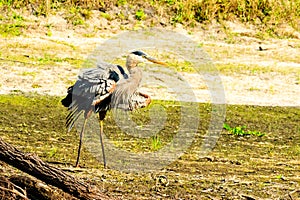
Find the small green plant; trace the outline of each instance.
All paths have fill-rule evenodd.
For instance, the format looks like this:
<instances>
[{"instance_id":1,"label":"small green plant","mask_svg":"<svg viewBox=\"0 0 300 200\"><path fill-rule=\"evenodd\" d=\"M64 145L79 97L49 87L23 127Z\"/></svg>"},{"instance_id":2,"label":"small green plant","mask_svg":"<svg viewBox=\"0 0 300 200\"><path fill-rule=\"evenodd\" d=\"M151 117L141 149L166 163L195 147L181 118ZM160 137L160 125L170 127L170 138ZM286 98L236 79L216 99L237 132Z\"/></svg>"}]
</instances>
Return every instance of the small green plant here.
<instances>
[{"instance_id":1,"label":"small green plant","mask_svg":"<svg viewBox=\"0 0 300 200\"><path fill-rule=\"evenodd\" d=\"M91 10L87 9L82 9L78 12L80 13L83 18L84 16L84 19L91 19L92 15L92 14Z\"/></svg>"},{"instance_id":2,"label":"small green plant","mask_svg":"<svg viewBox=\"0 0 300 200\"><path fill-rule=\"evenodd\" d=\"M300 85L300 74L296 79L295 83L296 85Z\"/></svg>"},{"instance_id":3,"label":"small green plant","mask_svg":"<svg viewBox=\"0 0 300 200\"><path fill-rule=\"evenodd\" d=\"M223 128L231 133L231 134L239 136L252 135L260 137L264 136L265 134L258 131L255 131L245 130L246 128L246 126L241 126L233 127L233 128L228 125L229 124L224 123L223 126Z\"/></svg>"},{"instance_id":4,"label":"small green plant","mask_svg":"<svg viewBox=\"0 0 300 200\"><path fill-rule=\"evenodd\" d=\"M146 16L143 9L138 9L140 10L137 10L135 15L137 20L142 20L146 18Z\"/></svg>"},{"instance_id":5,"label":"small green plant","mask_svg":"<svg viewBox=\"0 0 300 200\"><path fill-rule=\"evenodd\" d=\"M83 25L84 24L84 20L80 17L78 16L77 18L76 16L72 22L73 25L75 26L79 25Z\"/></svg>"},{"instance_id":6,"label":"small green plant","mask_svg":"<svg viewBox=\"0 0 300 200\"><path fill-rule=\"evenodd\" d=\"M28 71L24 71L24 72L19 73L19 75L24 76L29 76L36 77L37 73L33 71L29 72Z\"/></svg>"},{"instance_id":7,"label":"small green plant","mask_svg":"<svg viewBox=\"0 0 300 200\"><path fill-rule=\"evenodd\" d=\"M68 12L69 12L68 16L66 18L67 21L75 26L79 25L83 25L85 21L84 20L82 16L82 14L80 8L76 7L71 7Z\"/></svg>"},{"instance_id":8,"label":"small green plant","mask_svg":"<svg viewBox=\"0 0 300 200\"><path fill-rule=\"evenodd\" d=\"M162 145L160 137L158 135L154 135L156 136L151 137L151 149L155 151L161 148Z\"/></svg>"},{"instance_id":9,"label":"small green plant","mask_svg":"<svg viewBox=\"0 0 300 200\"><path fill-rule=\"evenodd\" d=\"M34 83L30 86L33 88L41 88L41 85L37 84L38 83Z\"/></svg>"},{"instance_id":10,"label":"small green plant","mask_svg":"<svg viewBox=\"0 0 300 200\"><path fill-rule=\"evenodd\" d=\"M51 148L51 149L48 153L48 157L50 158L54 157L58 150L56 147L55 147Z\"/></svg>"},{"instance_id":11,"label":"small green plant","mask_svg":"<svg viewBox=\"0 0 300 200\"><path fill-rule=\"evenodd\" d=\"M284 176L281 174L279 175L278 175L274 178L281 180L286 180Z\"/></svg>"},{"instance_id":12,"label":"small green plant","mask_svg":"<svg viewBox=\"0 0 300 200\"><path fill-rule=\"evenodd\" d=\"M117 6L122 6L127 4L127 1L125 0L117 0Z\"/></svg>"},{"instance_id":13,"label":"small green plant","mask_svg":"<svg viewBox=\"0 0 300 200\"><path fill-rule=\"evenodd\" d=\"M50 30L48 30L46 34L46 36L51 37L52 35L52 31Z\"/></svg>"},{"instance_id":14,"label":"small green plant","mask_svg":"<svg viewBox=\"0 0 300 200\"><path fill-rule=\"evenodd\" d=\"M22 30L25 26L21 24L17 23L15 24L0 24L0 35L5 36L3 37L16 36L20 36L22 34Z\"/></svg>"},{"instance_id":15,"label":"small green plant","mask_svg":"<svg viewBox=\"0 0 300 200\"><path fill-rule=\"evenodd\" d=\"M255 87L251 87L247 90L252 91L260 91L262 89Z\"/></svg>"},{"instance_id":16,"label":"small green plant","mask_svg":"<svg viewBox=\"0 0 300 200\"><path fill-rule=\"evenodd\" d=\"M14 20L22 22L20 21L24 21L24 18L20 15L14 12L13 11L12 17Z\"/></svg>"},{"instance_id":17,"label":"small green plant","mask_svg":"<svg viewBox=\"0 0 300 200\"><path fill-rule=\"evenodd\" d=\"M175 10L176 10L175 12L175 16L173 16L172 21L173 22L175 23L179 23L183 22L184 18L184 7L183 3L179 2L175 7L176 7Z\"/></svg>"},{"instance_id":18,"label":"small green plant","mask_svg":"<svg viewBox=\"0 0 300 200\"><path fill-rule=\"evenodd\" d=\"M111 21L113 18L110 14L102 12L100 13L101 17L102 17L108 20L109 21Z\"/></svg>"},{"instance_id":19,"label":"small green plant","mask_svg":"<svg viewBox=\"0 0 300 200\"><path fill-rule=\"evenodd\" d=\"M165 0L165 2L169 5L173 5L177 2L174 0Z\"/></svg>"},{"instance_id":20,"label":"small green plant","mask_svg":"<svg viewBox=\"0 0 300 200\"><path fill-rule=\"evenodd\" d=\"M300 156L300 145L296 145L291 147L291 151L289 152L291 152L295 155Z\"/></svg>"}]
</instances>

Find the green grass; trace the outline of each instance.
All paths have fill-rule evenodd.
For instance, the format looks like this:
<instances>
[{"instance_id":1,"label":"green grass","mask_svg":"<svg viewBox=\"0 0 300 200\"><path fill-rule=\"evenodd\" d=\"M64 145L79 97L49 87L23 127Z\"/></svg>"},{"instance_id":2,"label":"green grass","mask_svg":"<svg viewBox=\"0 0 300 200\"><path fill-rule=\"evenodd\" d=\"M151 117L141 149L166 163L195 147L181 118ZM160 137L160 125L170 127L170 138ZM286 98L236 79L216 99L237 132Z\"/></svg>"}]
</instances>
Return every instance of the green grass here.
<instances>
[{"instance_id":1,"label":"green grass","mask_svg":"<svg viewBox=\"0 0 300 200\"><path fill-rule=\"evenodd\" d=\"M265 134L259 131L246 130L246 126L243 126L231 127L228 124L224 123L223 128L229 132L230 133L237 136L242 136L251 135L261 137L265 135Z\"/></svg>"},{"instance_id":2,"label":"green grass","mask_svg":"<svg viewBox=\"0 0 300 200\"><path fill-rule=\"evenodd\" d=\"M153 136L151 139L151 149L155 151L161 148L162 146L161 140L159 136Z\"/></svg>"},{"instance_id":3,"label":"green grass","mask_svg":"<svg viewBox=\"0 0 300 200\"><path fill-rule=\"evenodd\" d=\"M7 96L0 96L1 112L8 114L1 120L1 128L4 129L18 130L18 126L22 128L29 132L36 130L44 132L47 135L53 131L61 137L64 135L64 119L66 115L66 109L60 105L60 98L47 96L38 96L33 94L28 96L13 95ZM299 132L299 124L296 123L296 116L300 113L299 109L295 108L265 107L247 106L228 106L229 109L226 122L223 128L235 135L251 135L262 136L269 132L266 140L278 134L285 132L289 135L293 133ZM167 116L166 127L158 135L145 139L136 139L125 133L117 127L111 114L107 114L106 123L107 136L117 142L122 140L129 141L135 141L135 144L128 143L121 145L121 143L116 146L135 151L147 151L156 150L167 143L173 136L174 131L172 127L177 127L180 116L173 113L180 113L180 108L183 104L179 102L163 101L154 101L154 104L161 104L166 108ZM209 124L210 118L210 112L211 106L208 104L199 104L200 109L201 127L199 127L199 136L204 135L205 131ZM142 125L148 123L150 119L146 108L133 112L132 116L134 121L138 124ZM35 138L33 139L37 141L44 138ZM294 147L296 152L300 145ZM285 123L285 118L291 119ZM14 141L18 143L27 141ZM262 120L260 115L264 115ZM53 123L49 122L54 119ZM297 141L289 141L295 143ZM60 145L55 142L54 144ZM264 121L264 123L259 122Z\"/></svg>"},{"instance_id":4,"label":"green grass","mask_svg":"<svg viewBox=\"0 0 300 200\"><path fill-rule=\"evenodd\" d=\"M56 55L45 54L42 56L34 57L30 57L19 55L13 55L3 58L5 62L9 62L10 61L22 63L24 64L38 66L39 68L45 66L58 65L66 63L70 63L69 64L74 66L75 67L80 68L82 63L83 63L83 60L79 59L66 57L66 58L57 57ZM25 75L29 75L27 74L22 74Z\"/></svg>"},{"instance_id":5,"label":"green grass","mask_svg":"<svg viewBox=\"0 0 300 200\"><path fill-rule=\"evenodd\" d=\"M100 13L101 17L102 17L110 21L113 19L111 15L107 13L102 12Z\"/></svg>"},{"instance_id":6,"label":"green grass","mask_svg":"<svg viewBox=\"0 0 300 200\"><path fill-rule=\"evenodd\" d=\"M0 34L2 37L19 36L22 34L22 30L26 27L23 24L19 23L16 23L12 24L0 24Z\"/></svg>"},{"instance_id":7,"label":"green grass","mask_svg":"<svg viewBox=\"0 0 300 200\"><path fill-rule=\"evenodd\" d=\"M10 11L9 14L1 16L0 19L0 35L3 37L20 36L22 33L25 28L26 30L26 26L24 22L26 21L23 16L20 15L15 12Z\"/></svg>"},{"instance_id":8,"label":"green grass","mask_svg":"<svg viewBox=\"0 0 300 200\"><path fill-rule=\"evenodd\" d=\"M53 65L64 65L66 62L76 68L80 68L84 60L85 59L78 56L80 50L74 45L64 41L56 40L49 38L45 38L50 41L46 44L32 44L24 42L18 41L7 43L2 46L2 51L0 55L3 62L17 62L38 67L48 66ZM31 51L25 54L24 51L28 51L29 47ZM73 54L68 56L69 52ZM15 50L15 53L10 53Z\"/></svg>"},{"instance_id":9,"label":"green grass","mask_svg":"<svg viewBox=\"0 0 300 200\"><path fill-rule=\"evenodd\" d=\"M299 77L300 73L300 69L296 67L286 67L266 66L262 66L255 64L247 64L233 63L230 63L226 64L217 64L215 65L218 70L221 74L227 75L238 74L244 74L251 75L262 74L267 73L265 74L274 73L278 73L284 75L294 74Z\"/></svg>"}]
</instances>

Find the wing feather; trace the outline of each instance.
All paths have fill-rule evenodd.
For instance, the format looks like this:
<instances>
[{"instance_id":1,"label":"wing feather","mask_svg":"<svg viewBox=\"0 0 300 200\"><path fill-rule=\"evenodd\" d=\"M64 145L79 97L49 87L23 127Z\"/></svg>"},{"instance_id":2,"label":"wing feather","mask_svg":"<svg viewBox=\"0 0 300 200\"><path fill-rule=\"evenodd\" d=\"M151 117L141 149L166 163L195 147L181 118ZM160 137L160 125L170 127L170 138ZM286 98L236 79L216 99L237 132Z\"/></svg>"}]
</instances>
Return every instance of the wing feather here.
<instances>
[{"instance_id":1,"label":"wing feather","mask_svg":"<svg viewBox=\"0 0 300 200\"><path fill-rule=\"evenodd\" d=\"M124 79L128 77L124 70L121 66L104 63L98 63L97 68L83 69L79 75L78 79L74 85L68 88L68 93L65 99L62 100L62 104L67 107L70 112L66 119L66 126L69 132L73 128L75 123L78 119L81 114L86 113L91 110L95 112L106 110L110 109L111 94L113 93L115 86L117 82Z\"/></svg>"}]
</instances>

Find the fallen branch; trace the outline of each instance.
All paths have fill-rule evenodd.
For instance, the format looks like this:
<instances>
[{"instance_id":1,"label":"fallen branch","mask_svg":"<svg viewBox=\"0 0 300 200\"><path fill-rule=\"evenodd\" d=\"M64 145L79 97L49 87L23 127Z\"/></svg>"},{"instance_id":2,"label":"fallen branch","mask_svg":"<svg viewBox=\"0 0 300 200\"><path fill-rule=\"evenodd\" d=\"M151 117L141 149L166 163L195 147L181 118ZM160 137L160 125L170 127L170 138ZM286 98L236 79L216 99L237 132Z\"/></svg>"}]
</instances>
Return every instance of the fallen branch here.
<instances>
[{"instance_id":1,"label":"fallen branch","mask_svg":"<svg viewBox=\"0 0 300 200\"><path fill-rule=\"evenodd\" d=\"M21 188L25 188L26 190L27 197L30 199L35 199L54 200L58 199L63 200L74 200L78 198L73 197L69 194L62 191L52 186L46 184L38 180L28 176L16 175L14 175L9 177L9 179L12 183Z\"/></svg>"},{"instance_id":2,"label":"fallen branch","mask_svg":"<svg viewBox=\"0 0 300 200\"><path fill-rule=\"evenodd\" d=\"M3 197L0 199L21 199L28 200L27 196L26 195L26 191L25 191L21 188L13 183L11 181L4 177L0 177L0 197Z\"/></svg>"},{"instance_id":3,"label":"fallen branch","mask_svg":"<svg viewBox=\"0 0 300 200\"><path fill-rule=\"evenodd\" d=\"M99 191L99 189L94 186L89 185L85 183L74 178L74 177L67 174L63 171L44 162L38 157L32 154L22 152L11 145L5 142L0 137L0 160L20 170L33 176L47 184L57 187L77 198L82 199L111 199Z\"/></svg>"}]
</instances>

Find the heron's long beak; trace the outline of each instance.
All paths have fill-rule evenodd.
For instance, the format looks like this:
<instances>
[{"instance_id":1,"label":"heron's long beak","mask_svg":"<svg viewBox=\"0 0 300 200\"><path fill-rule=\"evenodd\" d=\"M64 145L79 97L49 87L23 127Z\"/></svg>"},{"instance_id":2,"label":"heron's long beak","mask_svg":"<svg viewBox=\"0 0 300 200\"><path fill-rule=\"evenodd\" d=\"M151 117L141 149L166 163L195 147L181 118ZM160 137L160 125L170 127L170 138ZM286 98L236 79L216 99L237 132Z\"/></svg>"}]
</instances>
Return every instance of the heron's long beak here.
<instances>
[{"instance_id":1,"label":"heron's long beak","mask_svg":"<svg viewBox=\"0 0 300 200\"><path fill-rule=\"evenodd\" d=\"M165 65L166 67L167 63L163 62L151 57L145 56L145 58L149 61L157 64L164 65Z\"/></svg>"}]
</instances>

